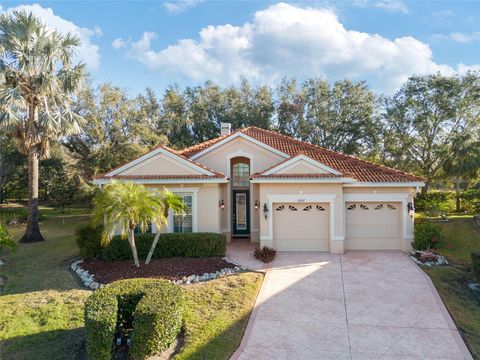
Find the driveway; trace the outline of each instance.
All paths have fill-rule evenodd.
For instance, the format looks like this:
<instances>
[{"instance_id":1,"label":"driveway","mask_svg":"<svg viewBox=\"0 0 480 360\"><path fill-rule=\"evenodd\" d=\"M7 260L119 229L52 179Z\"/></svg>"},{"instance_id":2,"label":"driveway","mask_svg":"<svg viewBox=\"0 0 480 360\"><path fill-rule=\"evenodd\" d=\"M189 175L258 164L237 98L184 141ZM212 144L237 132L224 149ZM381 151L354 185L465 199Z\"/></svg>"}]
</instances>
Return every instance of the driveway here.
<instances>
[{"instance_id":1,"label":"driveway","mask_svg":"<svg viewBox=\"0 0 480 360\"><path fill-rule=\"evenodd\" d=\"M355 360L372 359L392 360L429 359L472 359L452 320L428 277L401 252L350 252L341 256L325 253L292 253L280 253L267 273L241 345L232 358L241 360L254 359L258 360L269 359L351 359Z\"/></svg>"}]
</instances>

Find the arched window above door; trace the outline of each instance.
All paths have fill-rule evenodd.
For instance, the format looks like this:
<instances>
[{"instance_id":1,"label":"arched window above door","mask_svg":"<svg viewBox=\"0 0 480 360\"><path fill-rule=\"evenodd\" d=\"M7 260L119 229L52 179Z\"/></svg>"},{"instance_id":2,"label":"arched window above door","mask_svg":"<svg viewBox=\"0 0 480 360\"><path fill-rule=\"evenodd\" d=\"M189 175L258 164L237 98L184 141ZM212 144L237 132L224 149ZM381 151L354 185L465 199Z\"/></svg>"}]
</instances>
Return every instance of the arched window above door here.
<instances>
[{"instance_id":1,"label":"arched window above door","mask_svg":"<svg viewBox=\"0 0 480 360\"><path fill-rule=\"evenodd\" d=\"M250 167L248 163L240 162L238 162L233 164L232 169L232 185L235 187L248 187L249 185L250 173Z\"/></svg>"}]
</instances>

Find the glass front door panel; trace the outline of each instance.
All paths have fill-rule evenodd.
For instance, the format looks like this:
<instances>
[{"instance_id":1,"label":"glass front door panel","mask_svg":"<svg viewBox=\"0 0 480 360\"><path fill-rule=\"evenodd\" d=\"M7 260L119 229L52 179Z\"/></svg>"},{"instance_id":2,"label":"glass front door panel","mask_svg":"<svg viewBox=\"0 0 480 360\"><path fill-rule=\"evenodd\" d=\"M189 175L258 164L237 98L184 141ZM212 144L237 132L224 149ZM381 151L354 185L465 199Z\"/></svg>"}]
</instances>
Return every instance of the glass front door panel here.
<instances>
[{"instance_id":1,"label":"glass front door panel","mask_svg":"<svg viewBox=\"0 0 480 360\"><path fill-rule=\"evenodd\" d=\"M236 193L236 215L235 222L236 230L247 230L248 223L247 222L247 202L246 193Z\"/></svg>"}]
</instances>

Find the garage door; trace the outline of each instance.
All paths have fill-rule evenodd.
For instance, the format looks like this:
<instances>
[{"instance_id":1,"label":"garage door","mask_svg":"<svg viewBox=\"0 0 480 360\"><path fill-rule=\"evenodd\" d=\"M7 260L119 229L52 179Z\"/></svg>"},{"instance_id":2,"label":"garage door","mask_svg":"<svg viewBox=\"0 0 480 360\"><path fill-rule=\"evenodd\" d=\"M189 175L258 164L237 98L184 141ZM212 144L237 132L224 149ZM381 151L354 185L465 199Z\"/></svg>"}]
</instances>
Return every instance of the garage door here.
<instances>
[{"instance_id":1,"label":"garage door","mask_svg":"<svg viewBox=\"0 0 480 360\"><path fill-rule=\"evenodd\" d=\"M328 251L329 229L329 218L328 203L275 203L273 206L273 229L274 247L280 251Z\"/></svg>"},{"instance_id":2,"label":"garage door","mask_svg":"<svg viewBox=\"0 0 480 360\"><path fill-rule=\"evenodd\" d=\"M346 244L346 249L355 249L384 250L401 249L401 219L400 215L401 203L389 202L376 203L366 202L352 202L346 204L346 233L347 237Z\"/></svg>"}]
</instances>

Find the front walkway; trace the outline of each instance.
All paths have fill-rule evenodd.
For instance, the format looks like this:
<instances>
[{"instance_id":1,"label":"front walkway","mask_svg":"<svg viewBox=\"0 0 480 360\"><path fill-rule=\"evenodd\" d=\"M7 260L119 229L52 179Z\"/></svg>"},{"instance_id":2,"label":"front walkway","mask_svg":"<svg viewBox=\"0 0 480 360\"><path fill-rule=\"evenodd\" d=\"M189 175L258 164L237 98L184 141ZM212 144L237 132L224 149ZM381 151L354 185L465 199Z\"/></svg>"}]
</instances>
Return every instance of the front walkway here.
<instances>
[{"instance_id":1,"label":"front walkway","mask_svg":"<svg viewBox=\"0 0 480 360\"><path fill-rule=\"evenodd\" d=\"M269 359L347 359L351 360L376 359L388 360L433 359L472 359L452 320L428 277L401 252L349 252L342 256L325 253L280 253L267 273L241 345L232 358L241 360L254 359L258 360ZM245 256L248 262L255 263L255 259ZM262 267L256 262L257 269Z\"/></svg>"}]
</instances>

